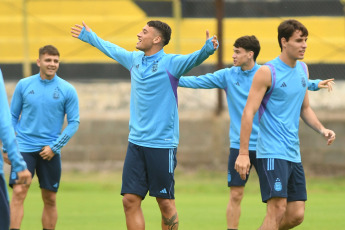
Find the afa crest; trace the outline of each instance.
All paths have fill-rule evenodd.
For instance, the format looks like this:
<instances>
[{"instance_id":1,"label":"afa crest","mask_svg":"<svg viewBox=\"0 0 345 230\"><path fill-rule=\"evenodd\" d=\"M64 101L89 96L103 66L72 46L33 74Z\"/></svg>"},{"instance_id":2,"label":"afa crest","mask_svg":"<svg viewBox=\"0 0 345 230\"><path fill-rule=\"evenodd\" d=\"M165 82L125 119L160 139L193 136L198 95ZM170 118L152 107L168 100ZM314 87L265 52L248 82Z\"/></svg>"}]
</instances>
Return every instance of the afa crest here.
<instances>
[{"instance_id":1,"label":"afa crest","mask_svg":"<svg viewBox=\"0 0 345 230\"><path fill-rule=\"evenodd\" d=\"M153 64L152 68L152 72L156 72L158 69L158 63L154 63L156 64Z\"/></svg>"},{"instance_id":2,"label":"afa crest","mask_svg":"<svg viewBox=\"0 0 345 230\"><path fill-rule=\"evenodd\" d=\"M59 90L57 87L54 91L53 96L54 99L59 99L60 95Z\"/></svg>"},{"instance_id":3,"label":"afa crest","mask_svg":"<svg viewBox=\"0 0 345 230\"><path fill-rule=\"evenodd\" d=\"M274 190L279 192L280 191L282 190L282 186L281 182L279 178L277 178L275 183L274 186Z\"/></svg>"},{"instance_id":4,"label":"afa crest","mask_svg":"<svg viewBox=\"0 0 345 230\"><path fill-rule=\"evenodd\" d=\"M305 77L301 77L301 83L304 89L306 86L306 82Z\"/></svg>"}]
</instances>

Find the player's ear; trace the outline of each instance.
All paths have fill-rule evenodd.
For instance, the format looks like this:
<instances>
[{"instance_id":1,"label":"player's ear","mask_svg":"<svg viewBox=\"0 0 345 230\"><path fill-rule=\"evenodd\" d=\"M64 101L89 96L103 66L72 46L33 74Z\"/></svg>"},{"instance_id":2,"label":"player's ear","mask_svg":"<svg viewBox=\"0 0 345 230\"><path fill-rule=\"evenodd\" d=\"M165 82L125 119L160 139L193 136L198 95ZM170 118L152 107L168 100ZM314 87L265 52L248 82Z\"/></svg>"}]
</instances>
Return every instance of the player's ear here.
<instances>
[{"instance_id":1,"label":"player's ear","mask_svg":"<svg viewBox=\"0 0 345 230\"><path fill-rule=\"evenodd\" d=\"M153 40L154 44L158 44L162 42L162 40L161 36L156 36Z\"/></svg>"},{"instance_id":2,"label":"player's ear","mask_svg":"<svg viewBox=\"0 0 345 230\"><path fill-rule=\"evenodd\" d=\"M249 58L253 58L254 54L254 52L253 51L249 51L248 54L248 55Z\"/></svg>"},{"instance_id":3,"label":"player's ear","mask_svg":"<svg viewBox=\"0 0 345 230\"><path fill-rule=\"evenodd\" d=\"M40 67L40 59L38 58L36 62L37 66Z\"/></svg>"},{"instance_id":4,"label":"player's ear","mask_svg":"<svg viewBox=\"0 0 345 230\"><path fill-rule=\"evenodd\" d=\"M281 42L282 48L286 48L286 44L287 42L286 38L282 37L281 40Z\"/></svg>"}]
</instances>

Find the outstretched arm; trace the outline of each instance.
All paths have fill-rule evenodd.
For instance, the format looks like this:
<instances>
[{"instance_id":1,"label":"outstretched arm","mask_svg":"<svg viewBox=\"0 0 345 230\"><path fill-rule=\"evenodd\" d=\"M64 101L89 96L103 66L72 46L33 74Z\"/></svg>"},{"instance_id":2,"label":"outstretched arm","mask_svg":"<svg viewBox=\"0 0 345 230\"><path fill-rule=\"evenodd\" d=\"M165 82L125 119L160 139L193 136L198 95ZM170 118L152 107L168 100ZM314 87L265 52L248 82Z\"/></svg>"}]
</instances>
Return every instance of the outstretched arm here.
<instances>
[{"instance_id":1,"label":"outstretched arm","mask_svg":"<svg viewBox=\"0 0 345 230\"><path fill-rule=\"evenodd\" d=\"M330 92L334 89L333 88L334 83L335 85L334 78L330 79L327 79L319 82L318 84L318 88L322 89L323 88L328 89L328 92Z\"/></svg>"},{"instance_id":2,"label":"outstretched arm","mask_svg":"<svg viewBox=\"0 0 345 230\"><path fill-rule=\"evenodd\" d=\"M256 113L267 90L271 85L271 74L270 70L268 66L261 66L254 76L253 81L248 97L246 105L244 109L241 121L240 142L240 149L239 154L235 163L235 169L240 175L244 181L249 173L250 166L249 153L249 143L253 120Z\"/></svg>"},{"instance_id":3,"label":"outstretched arm","mask_svg":"<svg viewBox=\"0 0 345 230\"><path fill-rule=\"evenodd\" d=\"M173 76L177 77L175 78L180 78L181 76L182 75L186 73L194 67L199 65L215 52L219 45L218 43L217 36L213 36L212 38L209 38L209 33L207 29L206 34L206 42L202 49L186 55L176 55L171 59L171 63L169 63L169 66L175 66L170 70Z\"/></svg>"},{"instance_id":4,"label":"outstretched arm","mask_svg":"<svg viewBox=\"0 0 345 230\"><path fill-rule=\"evenodd\" d=\"M323 80L317 79L313 80L309 79L308 82L308 90L313 91L318 91L320 89L327 88L329 93L330 92L333 90L334 80L334 78L330 79Z\"/></svg>"},{"instance_id":5,"label":"outstretched arm","mask_svg":"<svg viewBox=\"0 0 345 230\"><path fill-rule=\"evenodd\" d=\"M226 69L222 69L213 73L209 73L204 75L196 76L182 76L179 81L179 87L192 88L199 88L206 89L219 88L223 89L226 87L226 83L224 79L226 75Z\"/></svg>"},{"instance_id":6,"label":"outstretched arm","mask_svg":"<svg viewBox=\"0 0 345 230\"><path fill-rule=\"evenodd\" d=\"M75 26L71 28L71 31L72 37L77 38L95 47L109 57L117 61L122 65L129 70L131 69L132 65L133 52L130 52L122 48L117 45L110 42L104 40L97 36L85 22L82 22L82 25L76 24L75 25Z\"/></svg>"}]
</instances>

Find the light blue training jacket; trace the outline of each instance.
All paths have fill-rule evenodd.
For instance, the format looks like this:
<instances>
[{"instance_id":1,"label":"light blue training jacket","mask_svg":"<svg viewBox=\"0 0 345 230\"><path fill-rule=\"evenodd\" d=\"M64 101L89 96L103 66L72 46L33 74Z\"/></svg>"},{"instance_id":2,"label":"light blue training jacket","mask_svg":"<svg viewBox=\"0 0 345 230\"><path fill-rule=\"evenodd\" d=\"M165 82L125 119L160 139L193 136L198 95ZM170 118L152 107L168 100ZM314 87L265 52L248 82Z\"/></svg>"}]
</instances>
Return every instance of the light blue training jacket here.
<instances>
[{"instance_id":1,"label":"light blue training jacket","mask_svg":"<svg viewBox=\"0 0 345 230\"><path fill-rule=\"evenodd\" d=\"M108 56L118 62L123 66L130 71L131 81L131 91L130 108L129 135L128 140L132 143L142 146L156 148L174 148L178 146L179 140L178 96L177 95L177 87L180 76L184 74L207 59L210 55L214 53L213 43L208 39L202 49L193 53L186 55L166 54L163 49L151 56L145 56L144 52L140 51L130 52L112 43L100 39L93 31L87 32L84 27L79 35L79 39L94 46Z\"/></svg>"},{"instance_id":2,"label":"light blue training jacket","mask_svg":"<svg viewBox=\"0 0 345 230\"><path fill-rule=\"evenodd\" d=\"M38 74L22 79L18 82L13 95L11 103L12 123L17 135L17 140L20 152L33 152L41 150L45 146L49 146L55 154L60 154L62 146L63 148L78 129L79 125L79 106L77 93L74 87L69 83L56 75L51 80L43 79ZM65 115L67 115L67 125L61 134L63 126Z\"/></svg>"}]
</instances>

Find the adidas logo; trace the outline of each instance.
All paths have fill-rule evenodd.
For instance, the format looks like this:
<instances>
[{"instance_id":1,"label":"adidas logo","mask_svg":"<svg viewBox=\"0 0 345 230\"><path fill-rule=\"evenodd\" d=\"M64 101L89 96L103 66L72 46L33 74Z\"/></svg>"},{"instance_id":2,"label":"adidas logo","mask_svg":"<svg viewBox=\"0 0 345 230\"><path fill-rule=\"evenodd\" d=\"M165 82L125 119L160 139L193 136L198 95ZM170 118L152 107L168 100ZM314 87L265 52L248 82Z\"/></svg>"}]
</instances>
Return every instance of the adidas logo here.
<instances>
[{"instance_id":1,"label":"adidas logo","mask_svg":"<svg viewBox=\"0 0 345 230\"><path fill-rule=\"evenodd\" d=\"M284 81L280 87L287 87L287 85L285 83Z\"/></svg>"},{"instance_id":2,"label":"adidas logo","mask_svg":"<svg viewBox=\"0 0 345 230\"><path fill-rule=\"evenodd\" d=\"M167 193L167 192L165 188L161 190L160 193L168 194Z\"/></svg>"},{"instance_id":3,"label":"adidas logo","mask_svg":"<svg viewBox=\"0 0 345 230\"><path fill-rule=\"evenodd\" d=\"M55 188L59 187L58 186L58 183L57 183L52 186Z\"/></svg>"},{"instance_id":4,"label":"adidas logo","mask_svg":"<svg viewBox=\"0 0 345 230\"><path fill-rule=\"evenodd\" d=\"M240 86L239 82L236 82L235 85Z\"/></svg>"},{"instance_id":5,"label":"adidas logo","mask_svg":"<svg viewBox=\"0 0 345 230\"><path fill-rule=\"evenodd\" d=\"M34 90L32 90L28 93L30 94L34 94Z\"/></svg>"}]
</instances>

